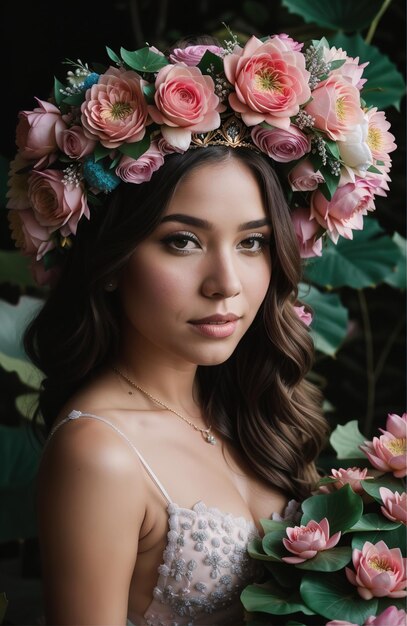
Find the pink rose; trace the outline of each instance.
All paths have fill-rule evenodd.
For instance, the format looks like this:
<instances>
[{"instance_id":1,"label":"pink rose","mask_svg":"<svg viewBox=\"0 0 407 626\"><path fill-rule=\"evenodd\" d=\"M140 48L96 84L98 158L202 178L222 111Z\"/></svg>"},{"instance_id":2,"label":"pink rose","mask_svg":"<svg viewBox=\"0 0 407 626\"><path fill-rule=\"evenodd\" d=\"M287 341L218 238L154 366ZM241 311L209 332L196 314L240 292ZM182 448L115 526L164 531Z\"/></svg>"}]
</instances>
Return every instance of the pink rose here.
<instances>
[{"instance_id":1,"label":"pink rose","mask_svg":"<svg viewBox=\"0 0 407 626\"><path fill-rule=\"evenodd\" d=\"M78 125L74 125L61 132L60 136L58 138L58 145L61 151L71 158L75 159L79 159L87 155L92 153L95 149L97 141L93 139L90 139L86 136L82 127Z\"/></svg>"},{"instance_id":2,"label":"pink rose","mask_svg":"<svg viewBox=\"0 0 407 626\"><path fill-rule=\"evenodd\" d=\"M126 156L122 157L115 171L118 176L125 182L139 184L150 180L154 171L158 170L164 164L164 157L158 148L157 142L153 141L146 152L136 159Z\"/></svg>"},{"instance_id":3,"label":"pink rose","mask_svg":"<svg viewBox=\"0 0 407 626\"><path fill-rule=\"evenodd\" d=\"M310 215L309 210L304 208L297 208L292 212L291 217L299 245L300 249L300 254L302 258L307 258L322 255L322 239L320 235L321 228L317 221L311 218Z\"/></svg>"},{"instance_id":4,"label":"pink rose","mask_svg":"<svg viewBox=\"0 0 407 626\"><path fill-rule=\"evenodd\" d=\"M293 191L311 191L317 189L319 185L324 182L324 178L319 171L316 172L311 162L307 159L301 161L289 172L288 179Z\"/></svg>"},{"instance_id":5,"label":"pink rose","mask_svg":"<svg viewBox=\"0 0 407 626\"><path fill-rule=\"evenodd\" d=\"M20 151L21 156L25 159L34 160L41 159L57 151L58 145L57 143L60 132L66 128L66 125L62 118L60 110L51 103L36 99L40 106L32 111L21 111L19 114L19 120L16 131L16 143Z\"/></svg>"},{"instance_id":6,"label":"pink rose","mask_svg":"<svg viewBox=\"0 0 407 626\"><path fill-rule=\"evenodd\" d=\"M312 314L308 311L305 311L305 307L303 306L295 306L293 307L300 320L307 326L311 324L313 318Z\"/></svg>"},{"instance_id":7,"label":"pink rose","mask_svg":"<svg viewBox=\"0 0 407 626\"><path fill-rule=\"evenodd\" d=\"M160 69L155 82L156 90L154 97L155 105L149 105L148 109L153 121L162 126L161 133L168 143L177 148L185 150L189 147L192 132L196 133L205 132L216 129L220 124L220 118L219 113L224 107L220 105L218 96L216 96L214 83L211 77L207 75L203 75L197 67L189 67L183 64L177 65L168 65Z\"/></svg>"},{"instance_id":8,"label":"pink rose","mask_svg":"<svg viewBox=\"0 0 407 626\"><path fill-rule=\"evenodd\" d=\"M63 183L64 172L60 170L45 170L40 172L32 171L28 180L28 194L31 205L34 209L35 217L40 225L53 231L61 228L61 235L76 234L77 224L83 214L89 219L89 211L83 186L72 183Z\"/></svg>"},{"instance_id":9,"label":"pink rose","mask_svg":"<svg viewBox=\"0 0 407 626\"><path fill-rule=\"evenodd\" d=\"M312 99L305 107L306 112L314 118L314 127L327 133L328 137L333 140L345 141L347 133L357 124L362 124L364 117L360 102L360 94L358 89L342 77L330 76L326 80L319 83L312 93Z\"/></svg>"},{"instance_id":10,"label":"pink rose","mask_svg":"<svg viewBox=\"0 0 407 626\"><path fill-rule=\"evenodd\" d=\"M318 523L312 520L308 522L306 526L300 526L290 527L286 529L288 539L284 538L282 541L286 549L298 556L290 557L283 557L282 560L288 563L297 564L314 557L318 552L332 548L337 544L341 536L341 532L337 532L331 538L329 535L330 531L328 519L324 518Z\"/></svg>"},{"instance_id":11,"label":"pink rose","mask_svg":"<svg viewBox=\"0 0 407 626\"><path fill-rule=\"evenodd\" d=\"M389 549L384 541L379 541L376 545L369 542L364 543L362 550L354 549L352 555L353 564L355 571L347 567L345 569L346 575L350 583L356 586L359 594L364 600L369 600L375 597L388 597L401 598L407 596L406 563L407 559L403 558L399 548L395 548Z\"/></svg>"},{"instance_id":12,"label":"pink rose","mask_svg":"<svg viewBox=\"0 0 407 626\"><path fill-rule=\"evenodd\" d=\"M251 136L254 143L260 150L276 161L285 163L298 159L311 150L311 143L309 138L300 130L295 125L290 125L288 130L278 128L268 129L256 125L251 132Z\"/></svg>"},{"instance_id":13,"label":"pink rose","mask_svg":"<svg viewBox=\"0 0 407 626\"><path fill-rule=\"evenodd\" d=\"M227 78L236 90L228 96L231 108L241 114L246 125L251 126L265 122L276 127L286 129L290 128L290 117L297 115L301 106L310 99L311 93L308 82L310 75L305 66L305 58L303 54L291 48L290 44L278 37L267 40L264 44L253 35L242 49L236 47L236 52L226 55L224 59L224 69Z\"/></svg>"},{"instance_id":14,"label":"pink rose","mask_svg":"<svg viewBox=\"0 0 407 626\"><path fill-rule=\"evenodd\" d=\"M349 484L353 491L360 494L364 492L363 488L361 484L361 480L371 479L375 477L368 476L368 468L361 469L357 467L352 467L345 469L341 468L337 469L331 469L331 473L330 477L336 479L336 482L330 484L338 490L346 484Z\"/></svg>"},{"instance_id":15,"label":"pink rose","mask_svg":"<svg viewBox=\"0 0 407 626\"><path fill-rule=\"evenodd\" d=\"M381 507L382 514L392 521L399 521L406 525L407 525L407 492L400 493L398 492L393 492L387 488L383 487L380 487L379 492L384 506Z\"/></svg>"},{"instance_id":16,"label":"pink rose","mask_svg":"<svg viewBox=\"0 0 407 626\"><path fill-rule=\"evenodd\" d=\"M399 609L394 605L388 607L382 612L377 616L370 616L365 622L364 626L406 626L407 622L407 613L403 609Z\"/></svg>"},{"instance_id":17,"label":"pink rose","mask_svg":"<svg viewBox=\"0 0 407 626\"><path fill-rule=\"evenodd\" d=\"M366 179L356 178L355 183L349 183L339 186L335 192L331 200L327 200L320 190L314 191L311 197L311 214L321 226L327 230L327 233L334 243L338 243L339 235L351 240L353 236L352 230L363 230L363 215L366 215L368 211L373 211L375 207L373 190L370 184Z\"/></svg>"},{"instance_id":18,"label":"pink rose","mask_svg":"<svg viewBox=\"0 0 407 626\"><path fill-rule=\"evenodd\" d=\"M158 148L159 150L164 156L168 154L177 153L183 153L186 151L185 150L175 147L168 143L164 137L160 136L157 140Z\"/></svg>"},{"instance_id":19,"label":"pink rose","mask_svg":"<svg viewBox=\"0 0 407 626\"><path fill-rule=\"evenodd\" d=\"M173 63L183 62L188 66L194 66L198 65L207 50L220 57L223 57L225 51L221 47L214 45L192 45L184 48L175 48L169 56L170 61Z\"/></svg>"},{"instance_id":20,"label":"pink rose","mask_svg":"<svg viewBox=\"0 0 407 626\"><path fill-rule=\"evenodd\" d=\"M147 105L142 92L140 75L133 71L110 67L105 73L100 76L99 81L86 91L85 100L81 106L81 119L86 135L93 140L98 139L106 148L115 148L124 143L133 143L141 140L145 134L145 128L148 122L148 116Z\"/></svg>"}]
</instances>

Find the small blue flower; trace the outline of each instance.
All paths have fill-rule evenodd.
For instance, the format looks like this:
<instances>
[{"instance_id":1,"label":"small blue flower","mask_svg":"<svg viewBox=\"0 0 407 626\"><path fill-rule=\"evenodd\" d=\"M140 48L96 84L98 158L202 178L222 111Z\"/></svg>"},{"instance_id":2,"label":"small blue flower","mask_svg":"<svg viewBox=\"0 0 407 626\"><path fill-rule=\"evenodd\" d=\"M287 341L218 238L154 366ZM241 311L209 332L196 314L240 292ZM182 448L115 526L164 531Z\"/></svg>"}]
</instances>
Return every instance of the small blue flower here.
<instances>
[{"instance_id":1,"label":"small blue flower","mask_svg":"<svg viewBox=\"0 0 407 626\"><path fill-rule=\"evenodd\" d=\"M111 171L100 162L94 162L93 156L89 156L84 160L83 167L83 173L84 177L90 186L105 192L111 192L117 187L121 180L115 173Z\"/></svg>"},{"instance_id":2,"label":"small blue flower","mask_svg":"<svg viewBox=\"0 0 407 626\"><path fill-rule=\"evenodd\" d=\"M100 75L94 72L91 72L85 79L83 83L84 89L87 89L98 82Z\"/></svg>"}]
</instances>

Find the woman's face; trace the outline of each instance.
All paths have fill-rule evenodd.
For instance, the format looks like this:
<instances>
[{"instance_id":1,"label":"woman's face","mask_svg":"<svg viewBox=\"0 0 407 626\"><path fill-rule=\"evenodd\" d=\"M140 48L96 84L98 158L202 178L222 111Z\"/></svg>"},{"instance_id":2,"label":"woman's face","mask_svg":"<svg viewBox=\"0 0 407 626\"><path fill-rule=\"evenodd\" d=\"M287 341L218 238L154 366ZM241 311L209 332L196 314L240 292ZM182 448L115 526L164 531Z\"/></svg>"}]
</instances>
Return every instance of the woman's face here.
<instances>
[{"instance_id":1,"label":"woman's face","mask_svg":"<svg viewBox=\"0 0 407 626\"><path fill-rule=\"evenodd\" d=\"M251 324L266 294L271 276L271 264L269 250L271 228L254 174L241 162L233 158L225 162L205 164L195 169L179 183L162 217L161 222L151 235L137 246L123 272L119 287L123 311L123 335L125 344L141 357L156 354L161 358L198 365L212 365L221 363L228 359Z\"/></svg>"}]
</instances>

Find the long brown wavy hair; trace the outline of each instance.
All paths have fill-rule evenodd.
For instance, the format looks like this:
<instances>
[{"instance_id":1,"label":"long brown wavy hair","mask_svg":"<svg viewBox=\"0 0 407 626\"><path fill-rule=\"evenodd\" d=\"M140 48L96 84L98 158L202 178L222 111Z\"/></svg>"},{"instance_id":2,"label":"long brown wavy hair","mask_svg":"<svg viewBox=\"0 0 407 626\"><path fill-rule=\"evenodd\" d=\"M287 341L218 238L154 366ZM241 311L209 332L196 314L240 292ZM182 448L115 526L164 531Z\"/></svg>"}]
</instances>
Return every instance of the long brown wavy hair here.
<instances>
[{"instance_id":1,"label":"long brown wavy hair","mask_svg":"<svg viewBox=\"0 0 407 626\"><path fill-rule=\"evenodd\" d=\"M301 260L288 206L277 177L268 158L251 150L212 146L205 149L190 150L183 154L168 155L163 166L153 174L151 181L140 185L123 183L100 206L92 208L91 220L81 219L72 249L66 256L59 281L50 292L42 309L26 330L24 343L27 354L45 376L40 393L37 416L42 415L47 433L68 398L91 379L98 371L115 360L120 342L120 308L117 293L108 293L104 288L110 277L119 273L139 242L149 235L157 226L177 184L185 175L203 164L235 159L245 164L256 176L272 226L270 249L273 270L267 295L251 326L228 360L217 366L199 366L197 372L200 401L205 417L240 453L258 477L297 500L308 496L317 478L315 460L326 442L327 424L322 415L320 393L305 379L313 363L313 344L308 330L298 317L293 307L297 300L297 288L301 275Z\"/></svg>"}]
</instances>

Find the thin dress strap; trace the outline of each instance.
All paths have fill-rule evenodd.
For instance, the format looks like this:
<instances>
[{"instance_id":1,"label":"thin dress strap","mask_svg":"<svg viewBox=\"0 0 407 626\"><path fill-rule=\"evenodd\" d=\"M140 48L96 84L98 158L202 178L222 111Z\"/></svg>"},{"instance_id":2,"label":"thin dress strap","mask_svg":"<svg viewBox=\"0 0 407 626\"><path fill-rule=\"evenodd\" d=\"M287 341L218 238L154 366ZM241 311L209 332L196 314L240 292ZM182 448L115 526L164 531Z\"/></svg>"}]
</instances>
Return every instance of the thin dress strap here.
<instances>
[{"instance_id":1,"label":"thin dress strap","mask_svg":"<svg viewBox=\"0 0 407 626\"><path fill-rule=\"evenodd\" d=\"M59 428L65 423L82 417L95 419L104 423L109 426L125 439L136 454L149 475L162 494L169 504L173 502L172 501L167 492L149 465L142 455L126 435L117 427L105 418L93 414L80 412L74 410L65 418L58 423L50 432L46 444L47 445L50 439Z\"/></svg>"}]
</instances>

